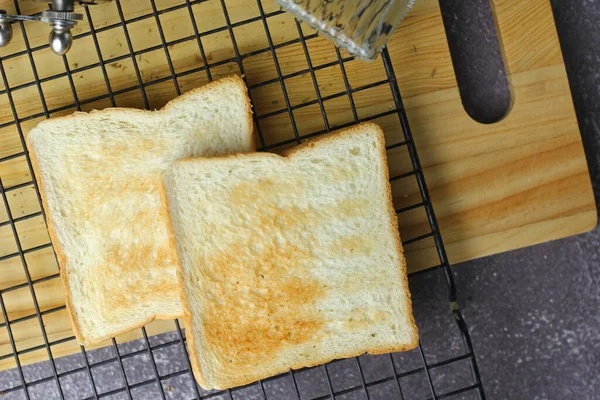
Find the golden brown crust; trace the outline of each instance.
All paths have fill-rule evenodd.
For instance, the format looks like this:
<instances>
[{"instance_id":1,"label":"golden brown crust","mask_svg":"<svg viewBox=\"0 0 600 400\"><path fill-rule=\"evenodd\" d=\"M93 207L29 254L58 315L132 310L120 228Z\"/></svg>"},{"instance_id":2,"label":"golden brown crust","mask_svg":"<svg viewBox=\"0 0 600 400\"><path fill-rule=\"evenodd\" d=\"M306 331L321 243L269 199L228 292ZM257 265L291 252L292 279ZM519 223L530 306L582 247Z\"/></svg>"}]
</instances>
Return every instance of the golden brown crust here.
<instances>
[{"instance_id":1,"label":"golden brown crust","mask_svg":"<svg viewBox=\"0 0 600 400\"><path fill-rule=\"evenodd\" d=\"M376 355L379 354L386 354L396 352L408 351L413 349L418 345L418 341L417 344L413 346L411 344L393 347L370 348L353 352L343 353L340 354L336 357L324 357L308 363L297 363L286 369L280 369L274 368L268 371L250 379L241 379L238 381L231 380L225 385L204 386L207 382L202 378L200 379L196 369L192 366L194 376L202 388L207 389L214 389L223 390L236 387L248 385L254 383L258 380L284 373L293 370L297 370L305 368L309 368L322 365L330 362L336 360L346 359L360 356L366 354ZM196 358L193 355L192 347L190 347L190 356Z\"/></svg>"},{"instance_id":2,"label":"golden brown crust","mask_svg":"<svg viewBox=\"0 0 600 400\"><path fill-rule=\"evenodd\" d=\"M74 315L75 312L72 306L71 299L69 295L68 282L64 269L67 261L66 257L59 244L54 224L50 214L45 211L49 209L47 203L45 189L41 179L41 174L36 155L30 142L28 136L26 140L26 145L28 149L30 161L33 169L44 212L47 228L57 259L61 280L63 284L63 293L65 297L65 301L67 312L71 319L76 340L80 343L84 343L85 339L81 333L80 327L78 322Z\"/></svg>"},{"instance_id":3,"label":"golden brown crust","mask_svg":"<svg viewBox=\"0 0 600 400\"><path fill-rule=\"evenodd\" d=\"M258 139L252 115L253 115L252 106L248 92L248 88L242 78L236 75L233 75L222 79L229 79L239 84L243 87L246 101L247 117L248 123L251 127L250 135L251 143L251 147L252 151L256 151L257 147Z\"/></svg>"},{"instance_id":4,"label":"golden brown crust","mask_svg":"<svg viewBox=\"0 0 600 400\"><path fill-rule=\"evenodd\" d=\"M418 342L414 346L411 344L392 347L371 348L357 351L339 354L337 357L324 357L309 363L297 363L286 369L278 369L274 368L254 379L248 379L232 382L226 386L215 386L214 389L224 390L233 387L242 386L253 383L260 379L264 379L266 377L273 376L287 372L291 370L295 370L313 367L325 364L335 360L352 358L367 354L375 355L380 354L386 354L395 352L408 351L413 349L418 346ZM207 388L202 385L199 380L200 385L204 388Z\"/></svg>"},{"instance_id":5,"label":"golden brown crust","mask_svg":"<svg viewBox=\"0 0 600 400\"><path fill-rule=\"evenodd\" d=\"M299 152L304 151L308 148L312 148L319 144L326 143L339 137L350 136L354 134L358 134L367 129L375 129L379 134L383 135L381 129L377 124L369 122L365 122L346 128L334 131L328 134L312 138L294 147L292 147L281 152L281 155L288 158ZM385 153L385 145L384 148L384 155ZM384 140L382 135L381 139Z\"/></svg>"},{"instance_id":6,"label":"golden brown crust","mask_svg":"<svg viewBox=\"0 0 600 400\"><path fill-rule=\"evenodd\" d=\"M396 241L397 251L401 265L401 276L404 282L404 290L407 301L407 315L409 315L411 326L413 333L414 341L405 347L405 349L391 350L394 351L401 351L410 350L416 348L419 342L418 331L412 311L412 303L411 294L409 288L407 268L400 235L397 216L393 204L393 198L391 188L388 163L386 150L384 133L378 125L372 124L378 133L382 164L382 169L384 172L384 184L386 188L388 204L388 208L391 224L391 229Z\"/></svg>"},{"instance_id":7,"label":"golden brown crust","mask_svg":"<svg viewBox=\"0 0 600 400\"><path fill-rule=\"evenodd\" d=\"M373 123L361 123L361 124L312 138L294 147L285 150L278 154L274 153L265 152L251 153L253 154L238 153L222 155L217 157L188 157L177 160L173 163L201 162L208 161L216 159L220 159L224 160L232 158L238 158L242 157L246 159L253 157L258 159L265 158L270 158L287 161L295 154L305 150L310 147L311 148L319 144L325 143L338 137L340 137L354 134L361 131L366 127L375 127L380 131L379 126ZM384 147L384 154L385 152L385 145ZM386 164L386 170L388 168Z\"/></svg>"},{"instance_id":8,"label":"golden brown crust","mask_svg":"<svg viewBox=\"0 0 600 400\"><path fill-rule=\"evenodd\" d=\"M180 314L156 314L137 324L122 330L116 331L109 334L93 338L86 338L82 333L78 317L72 303L66 271L67 258L58 239L58 235L51 214L45 210L49 210L45 186L41 178L41 174L34 146L31 143L31 136L26 137L26 143L43 207L48 231L58 262L67 312L71 320L74 334L78 342L83 345L95 344L139 328L157 319L170 319L179 318ZM159 110L155 111L115 107L102 110L94 110L89 113L81 112L76 112L71 115L41 121L38 127L50 122L63 121L93 114L102 114L113 115L120 112L131 113L147 113L167 111L186 98L227 82L238 84L243 88L245 94L248 124L252 127L250 132L253 150L256 146L256 137L252 120L252 109L248 94L248 90L243 80L238 75L233 75L209 83L186 93L172 100ZM175 245L171 244L173 250Z\"/></svg>"},{"instance_id":9,"label":"golden brown crust","mask_svg":"<svg viewBox=\"0 0 600 400\"><path fill-rule=\"evenodd\" d=\"M219 86L224 83L228 82L240 85L244 90L246 101L248 117L249 122L252 123L252 107L248 95L248 88L242 79L237 75L231 75L208 83L202 86L193 89L173 99L167 103L161 108L157 110L147 110L134 108L120 107L111 107L100 110L91 110L90 112L76 111L69 115L52 118L41 121L37 126L41 126L50 123L84 117L92 114L95 115L112 115L123 112L128 113L136 113L143 114L167 111L186 99L191 96L202 92L215 86ZM257 142L254 132L254 126L251 131L253 142Z\"/></svg>"},{"instance_id":10,"label":"golden brown crust","mask_svg":"<svg viewBox=\"0 0 600 400\"><path fill-rule=\"evenodd\" d=\"M366 354L376 355L379 354L385 354L412 350L418 346L418 340L416 345L410 344L392 347L371 348L357 351L339 354L337 357L324 357L309 363L297 363L286 369L280 369L274 368L254 378L248 379L241 379L237 381L232 380L224 386L218 385L213 387L212 389L224 390L230 388L242 386L254 383L258 380L284 373L292 370L296 370L304 368L309 368L325 364L335 360L346 359L360 356ZM202 385L207 382L202 379L198 379L197 371L193 369L194 375L201 387L208 389L210 388ZM190 347L190 357L192 354L192 347Z\"/></svg>"},{"instance_id":11,"label":"golden brown crust","mask_svg":"<svg viewBox=\"0 0 600 400\"><path fill-rule=\"evenodd\" d=\"M201 366L196 356L196 352L192 351L195 347L194 335L191 333L192 319L191 312L188 306L189 302L187 296L187 292L183 276L183 268L180 260L179 253L175 250L175 261L177 278L180 288L180 293L183 311L184 326L186 329L186 338L190 352L189 350L190 361L193 374L201 385L206 383L204 381L200 382L202 376L203 377ZM172 221L169 214L168 201L164 179L164 174L158 189L162 204L167 214L167 233L170 246L176 249L176 241Z\"/></svg>"},{"instance_id":12,"label":"golden brown crust","mask_svg":"<svg viewBox=\"0 0 600 400\"><path fill-rule=\"evenodd\" d=\"M259 159L272 158L288 162L297 154L303 151L309 150L320 144L345 136L359 134L367 130L376 132L381 154L382 179L386 192L387 204L390 220L390 228L395 239L397 252L399 258L400 270L404 286L404 294L407 299L405 314L409 315L409 322L412 333L412 339L411 343L388 347L374 348L370 347L347 353L337 354L335 358L327 357L319 358L310 363L298 362L289 368L296 369L318 365L340 358L349 358L367 353L372 354L381 354L414 349L418 344L418 334L411 308L411 297L408 288L407 270L398 228L397 219L393 205L385 145L384 133L378 125L371 123L365 123L347 129L336 131L327 135L315 138L283 152L279 155L270 153L257 153L249 155L232 154L219 157L223 159L240 158L255 158ZM279 369L275 368L265 371L259 375L244 378L239 376L225 382L219 382L225 386L207 385L197 353L194 341L194 334L189 334L188 339L193 372L199 384L204 387L221 389L253 383L255 380L285 372L290 369ZM186 327L192 330L192 321L191 312L186 294L186 289L182 289L182 298ZM183 272L183 267L179 261L177 267L178 278L181 286L185 287ZM195 158L188 158L176 161L178 163L196 162L205 160L210 163L209 159ZM173 231L169 231L173 241L175 240ZM171 223L169 229L173 229Z\"/></svg>"}]
</instances>

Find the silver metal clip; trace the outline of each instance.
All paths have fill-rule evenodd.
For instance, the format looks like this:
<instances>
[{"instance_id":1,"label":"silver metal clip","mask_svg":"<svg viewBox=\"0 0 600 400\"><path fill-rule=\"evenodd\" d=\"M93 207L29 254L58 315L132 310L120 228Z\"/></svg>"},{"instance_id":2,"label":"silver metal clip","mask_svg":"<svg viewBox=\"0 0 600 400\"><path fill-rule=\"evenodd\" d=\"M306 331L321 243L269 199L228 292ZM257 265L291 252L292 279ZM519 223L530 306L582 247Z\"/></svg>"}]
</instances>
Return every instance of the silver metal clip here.
<instances>
[{"instance_id":1,"label":"silver metal clip","mask_svg":"<svg viewBox=\"0 0 600 400\"><path fill-rule=\"evenodd\" d=\"M40 16L9 15L4 10L0 10L0 47L6 46L12 38L12 28L11 23L14 21L39 21L49 23L52 28L49 37L49 41L50 47L55 54L60 55L65 55L70 48L73 40L72 36L71 29L77 22L83 19L83 15L78 13L73 12L74 8L74 0L52 0L51 5L49 10L42 12Z\"/></svg>"}]
</instances>

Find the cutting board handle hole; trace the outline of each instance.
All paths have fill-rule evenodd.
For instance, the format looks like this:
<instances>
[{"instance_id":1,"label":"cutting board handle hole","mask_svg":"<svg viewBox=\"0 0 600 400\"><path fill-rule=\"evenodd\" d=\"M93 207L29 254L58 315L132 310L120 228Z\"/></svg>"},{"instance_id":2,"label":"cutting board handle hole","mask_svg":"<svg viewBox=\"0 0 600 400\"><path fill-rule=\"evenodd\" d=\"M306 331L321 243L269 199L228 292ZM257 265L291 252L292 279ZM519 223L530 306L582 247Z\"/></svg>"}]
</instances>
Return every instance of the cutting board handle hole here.
<instances>
[{"instance_id":1,"label":"cutting board handle hole","mask_svg":"<svg viewBox=\"0 0 600 400\"><path fill-rule=\"evenodd\" d=\"M512 104L512 98L504 61L491 3L492 0L475 0L471 1L457 0L439 0L454 69L464 109L471 118L478 122L485 124L491 124L499 121L508 115Z\"/></svg>"}]
</instances>

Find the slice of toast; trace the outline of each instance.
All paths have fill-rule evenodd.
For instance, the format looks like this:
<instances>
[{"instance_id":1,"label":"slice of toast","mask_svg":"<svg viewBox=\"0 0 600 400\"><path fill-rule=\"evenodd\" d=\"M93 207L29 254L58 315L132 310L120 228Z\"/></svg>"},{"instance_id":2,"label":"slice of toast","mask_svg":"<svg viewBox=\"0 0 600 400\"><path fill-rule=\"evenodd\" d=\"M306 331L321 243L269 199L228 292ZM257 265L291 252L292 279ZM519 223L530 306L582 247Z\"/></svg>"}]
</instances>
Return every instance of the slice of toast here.
<instances>
[{"instance_id":1,"label":"slice of toast","mask_svg":"<svg viewBox=\"0 0 600 400\"><path fill-rule=\"evenodd\" d=\"M156 318L171 318L183 315L175 267L175 250L169 242L166 225L166 210L158 191L164 169L176 159L193 156L214 156L255 150L250 105L245 85L240 77L225 78L189 92L172 101L159 111L114 108L44 121L30 132L27 143L44 206L48 228L60 265L67 307L72 319L75 336L81 344L96 343L145 324Z\"/></svg>"},{"instance_id":2,"label":"slice of toast","mask_svg":"<svg viewBox=\"0 0 600 400\"><path fill-rule=\"evenodd\" d=\"M418 337L413 318L405 264L391 195L383 134L376 124L363 124L293 148L282 156L262 153L182 160L175 163L165 172L164 187L171 223L172 240L178 253L178 277L181 285L187 337L195 376L202 387L223 389L245 384L286 371L365 353L383 353L411 349L418 345Z\"/></svg>"}]
</instances>

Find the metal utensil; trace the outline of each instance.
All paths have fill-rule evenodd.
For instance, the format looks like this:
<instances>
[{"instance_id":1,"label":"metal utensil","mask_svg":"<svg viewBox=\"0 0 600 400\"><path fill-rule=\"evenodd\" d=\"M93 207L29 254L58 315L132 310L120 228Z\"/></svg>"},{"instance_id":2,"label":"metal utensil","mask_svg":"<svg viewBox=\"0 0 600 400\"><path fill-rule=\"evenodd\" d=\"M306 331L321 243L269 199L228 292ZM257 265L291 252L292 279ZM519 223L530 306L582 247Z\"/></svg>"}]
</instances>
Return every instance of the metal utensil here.
<instances>
[{"instance_id":1,"label":"metal utensil","mask_svg":"<svg viewBox=\"0 0 600 400\"><path fill-rule=\"evenodd\" d=\"M49 23L51 27L49 38L50 47L55 54L60 55L66 54L70 48L73 40L71 29L77 22L83 19L83 15L79 13L74 13L74 0L55 0L49 1L45 0L49 5L49 10L44 11L38 16L14 15L7 14L5 10L0 10L0 48L8 45L12 38L12 22L19 21L39 21ZM95 4L97 0L82 0L78 2L83 5Z\"/></svg>"}]
</instances>

